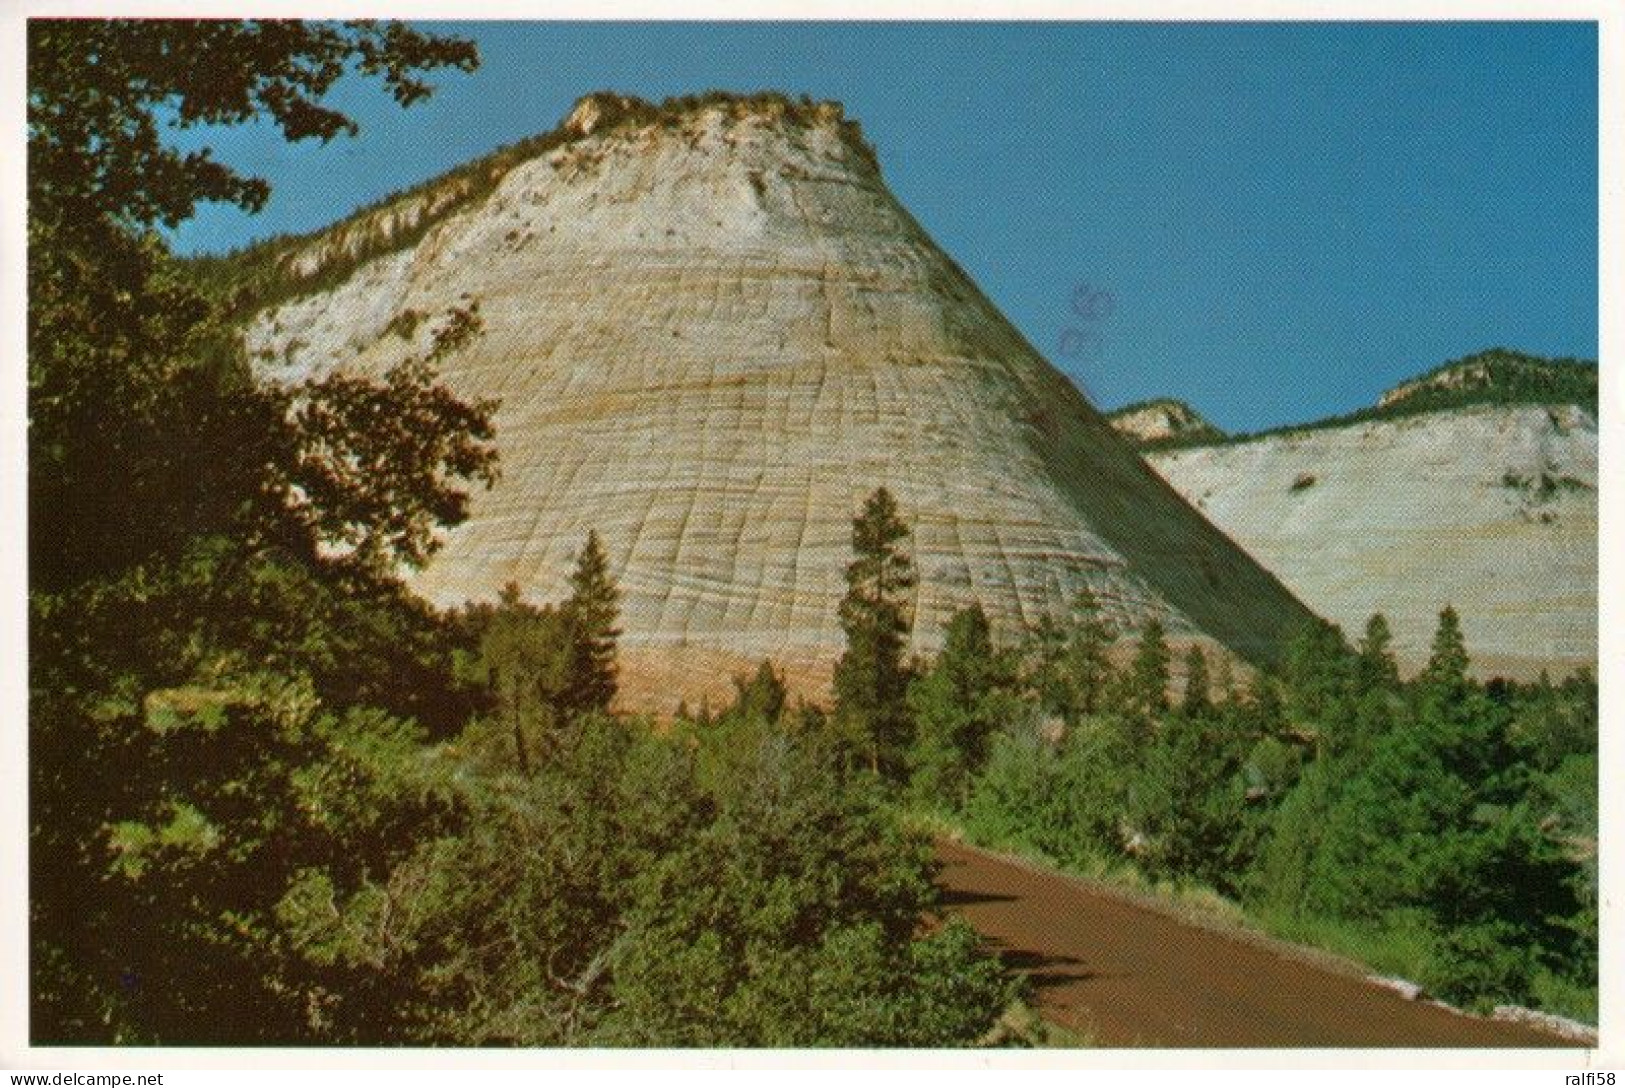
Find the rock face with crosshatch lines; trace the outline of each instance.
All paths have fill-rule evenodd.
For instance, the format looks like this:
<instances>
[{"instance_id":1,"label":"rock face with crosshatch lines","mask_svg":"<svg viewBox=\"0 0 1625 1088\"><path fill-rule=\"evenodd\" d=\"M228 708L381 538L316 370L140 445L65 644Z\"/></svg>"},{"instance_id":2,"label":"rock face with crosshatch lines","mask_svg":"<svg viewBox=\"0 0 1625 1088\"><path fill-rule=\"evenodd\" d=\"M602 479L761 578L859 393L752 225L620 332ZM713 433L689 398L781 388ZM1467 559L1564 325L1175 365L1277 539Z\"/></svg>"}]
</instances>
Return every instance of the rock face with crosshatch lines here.
<instances>
[{"instance_id":1,"label":"rock face with crosshatch lines","mask_svg":"<svg viewBox=\"0 0 1625 1088\"><path fill-rule=\"evenodd\" d=\"M1596 665L1598 648L1598 428L1591 410L1578 404L1477 404L1398 418L1355 421L1217 445L1148 452L1148 461L1176 488L1320 613L1355 636L1375 611L1388 618L1401 664L1411 671L1425 664L1440 609L1449 604L1458 611L1476 672L1532 680L1544 670L1556 676Z\"/></svg>"},{"instance_id":2,"label":"rock face with crosshatch lines","mask_svg":"<svg viewBox=\"0 0 1625 1088\"><path fill-rule=\"evenodd\" d=\"M1004 634L1064 612L1085 585L1125 629L1160 617L1174 638L1264 661L1309 614L1288 591L1177 496L1021 336L888 191L872 152L837 104L729 98L672 108L598 95L582 102L548 150L507 167L491 191L359 266L340 283L257 315L247 337L265 373L295 376L341 367L376 373L427 344L438 315L478 302L484 334L443 364L443 378L464 397L497 397L502 477L413 585L443 606L492 597L511 580L535 601L557 599L589 527L599 531L623 595L623 702L656 711L727 695L730 675L770 656L787 669L793 688L819 698L842 643L837 618L853 518L867 495L883 484L897 496L919 573L912 628L914 649L933 653L954 610L979 602ZM301 251L306 271L327 247L355 250L356 232L389 230L389 208Z\"/></svg>"}]
</instances>

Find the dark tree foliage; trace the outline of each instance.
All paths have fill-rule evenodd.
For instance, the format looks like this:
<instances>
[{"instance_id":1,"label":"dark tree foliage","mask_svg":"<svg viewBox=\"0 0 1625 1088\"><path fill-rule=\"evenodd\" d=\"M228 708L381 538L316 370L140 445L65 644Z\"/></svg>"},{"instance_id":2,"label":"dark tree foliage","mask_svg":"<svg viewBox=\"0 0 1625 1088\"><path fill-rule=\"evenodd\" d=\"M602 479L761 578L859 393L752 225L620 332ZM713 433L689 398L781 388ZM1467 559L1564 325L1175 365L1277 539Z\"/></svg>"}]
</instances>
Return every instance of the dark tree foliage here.
<instances>
[{"instance_id":1,"label":"dark tree foliage","mask_svg":"<svg viewBox=\"0 0 1625 1088\"><path fill-rule=\"evenodd\" d=\"M418 73L447 65L468 69L476 63L473 45L391 24L148 20L31 20L28 29L30 550L32 587L56 592L169 553L203 532L311 549L314 543L289 514L299 485L321 482L321 467L380 453L398 457L397 486L386 489L405 524L379 533L409 561L420 556L427 524L456 510L459 494L448 478L486 479L491 468L485 408L459 405L434 391L429 373L403 371L384 389L338 382L298 395L254 386L232 331L177 271L151 228L180 223L200 201L229 201L255 210L269 193L264 181L240 176L201 151L182 154L163 144L161 124L240 123L270 117L289 139L330 138L355 126L319 99L349 69L377 78L405 105L429 93ZM422 446L339 432L379 400L398 400L408 422L423 428ZM363 518L377 514L376 495L353 470L336 498ZM289 411L299 399L311 405L313 430L291 426Z\"/></svg>"},{"instance_id":2,"label":"dark tree foliage","mask_svg":"<svg viewBox=\"0 0 1625 1088\"><path fill-rule=\"evenodd\" d=\"M1025 633L1018 652L1022 680L1044 713L1072 722L1103 710L1113 696L1114 675L1109 656L1118 636L1114 627L1105 617L1099 600L1086 585L1078 591L1066 620L1059 624L1046 615Z\"/></svg>"},{"instance_id":3,"label":"dark tree foliage","mask_svg":"<svg viewBox=\"0 0 1625 1088\"><path fill-rule=\"evenodd\" d=\"M328 554L336 552L376 577L388 578L397 565L420 568L439 547L436 529L461 523L468 515L470 497L459 481L476 481L490 487L497 478L492 402L465 403L436 381L435 364L480 334L477 301L467 309L453 309L435 335L431 354L395 365L378 381L341 373L299 387L289 400L297 454L284 482L291 514Z\"/></svg>"},{"instance_id":4,"label":"dark tree foliage","mask_svg":"<svg viewBox=\"0 0 1625 1088\"><path fill-rule=\"evenodd\" d=\"M995 647L986 613L978 605L956 612L949 620L943 650L931 668L915 677L907 694L917 734L909 759L912 789L917 796L929 803L955 806L964 802L972 776L984 766L993 733L1016 712L1015 671L1010 657Z\"/></svg>"},{"instance_id":5,"label":"dark tree foliage","mask_svg":"<svg viewBox=\"0 0 1625 1088\"><path fill-rule=\"evenodd\" d=\"M331 27L173 21L34 20L29 27L30 853L34 1036L42 1041L270 1038L309 1010L293 1010L268 921L289 861L305 857L338 886L355 884L354 864L388 867L388 852L361 829L316 831L287 799L324 774L342 775L351 747L416 733L394 717L406 714L444 734L468 712L467 692L452 680L434 613L405 595L386 566L426 555L436 530L461 519L459 482L488 480L492 457L485 409L451 400L422 367L372 382L269 389L254 382L233 331L181 277L151 228L183 219L201 199L261 203L264 185L235 176L202 153L180 157L159 142L159 119L237 122L267 111L290 136L331 135L349 123L313 100L353 61L408 102L426 90L414 73L449 61L472 64L472 47L391 26ZM271 715L247 691L298 691L329 714L312 718L297 706ZM230 1010L266 998L262 1022L248 1025ZM200 714L152 715L178 699L204 708ZM180 972L194 958L190 990ZM85 783L105 773L104 792Z\"/></svg>"},{"instance_id":6,"label":"dark tree foliage","mask_svg":"<svg viewBox=\"0 0 1625 1088\"><path fill-rule=\"evenodd\" d=\"M1358 647L1357 682L1361 690L1368 691L1374 689L1391 690L1397 688L1399 681L1399 668L1392 650L1392 634L1386 619L1380 612L1371 616Z\"/></svg>"},{"instance_id":7,"label":"dark tree foliage","mask_svg":"<svg viewBox=\"0 0 1625 1088\"><path fill-rule=\"evenodd\" d=\"M697 737L697 776L706 797L693 833L651 840L627 890L632 901L613 964L616 1007L601 1026L601 1041L617 1045L902 1046L966 1045L988 1031L1012 993L993 959L961 921L923 935L918 920L937 905L930 879L930 843L922 836L902 833L885 815L883 794L868 776L845 776L807 735L739 720L733 728Z\"/></svg>"},{"instance_id":8,"label":"dark tree foliage","mask_svg":"<svg viewBox=\"0 0 1625 1088\"><path fill-rule=\"evenodd\" d=\"M1139 720L1146 731L1169 706L1168 693L1172 656L1161 621L1152 617L1142 628L1129 669L1120 684L1120 701L1125 711Z\"/></svg>"},{"instance_id":9,"label":"dark tree foliage","mask_svg":"<svg viewBox=\"0 0 1625 1088\"><path fill-rule=\"evenodd\" d=\"M770 660L763 660L755 672L748 677L736 675L733 680L736 693L734 705L729 709L729 714L742 718L776 725L786 713L788 694L783 675L775 668Z\"/></svg>"},{"instance_id":10,"label":"dark tree foliage","mask_svg":"<svg viewBox=\"0 0 1625 1088\"><path fill-rule=\"evenodd\" d=\"M1135 856L1148 873L1158 877L1194 878L1227 893L1234 893L1246 860L1241 856L1244 788L1240 774L1243 751L1219 722L1204 715L1171 714L1140 753L1125 814L1141 840Z\"/></svg>"},{"instance_id":11,"label":"dark tree foliage","mask_svg":"<svg viewBox=\"0 0 1625 1088\"><path fill-rule=\"evenodd\" d=\"M870 496L853 524L852 545L855 557L846 570L847 592L838 609L847 647L834 668L835 724L872 770L894 780L903 775L912 729L906 700L909 672L905 658L910 618L910 592L915 584L913 562L902 547L910 534L889 491L882 487Z\"/></svg>"},{"instance_id":12,"label":"dark tree foliage","mask_svg":"<svg viewBox=\"0 0 1625 1088\"><path fill-rule=\"evenodd\" d=\"M531 774L536 759L550 757L558 746L558 736L568 712L565 702L577 664L576 637L568 618L557 608L526 605L516 584L508 583L485 624L478 650L479 671L492 693L502 732L509 736L514 763L521 774Z\"/></svg>"},{"instance_id":13,"label":"dark tree foliage","mask_svg":"<svg viewBox=\"0 0 1625 1088\"><path fill-rule=\"evenodd\" d=\"M1570 758L1595 754L1599 724L1595 694L1597 681L1590 670L1580 670L1555 686L1544 672L1538 682L1518 698L1509 732L1513 743L1534 767L1547 771L1557 768Z\"/></svg>"},{"instance_id":14,"label":"dark tree foliage","mask_svg":"<svg viewBox=\"0 0 1625 1088\"><path fill-rule=\"evenodd\" d=\"M148 781L106 830L107 870L103 878L107 930L96 924L71 956L75 968L90 967L90 991L51 1032L112 1042L265 1045L301 1039L395 1041L390 988L338 954L346 942L389 941L394 917L411 909L413 892L396 875L416 842L443 834L458 824L458 800L434 762L423 760L416 728L376 711L319 712L312 691L271 677L244 677L233 687L187 688L151 693L146 700L143 745L166 773L161 791ZM326 935L327 948L302 948L310 916L343 908L351 924ZM118 980L114 987L95 983L108 975Z\"/></svg>"},{"instance_id":15,"label":"dark tree foliage","mask_svg":"<svg viewBox=\"0 0 1625 1088\"><path fill-rule=\"evenodd\" d=\"M495 604L471 605L452 621L460 644L461 673L483 685L490 695L491 717L469 732L468 742L496 767L515 767L523 774L531 774L538 764L555 759L585 716L607 712L617 689L617 588L610 577L602 544L595 532L590 532L570 578L571 594L557 605L536 606L526 603L517 583L508 583Z\"/></svg>"},{"instance_id":16,"label":"dark tree foliage","mask_svg":"<svg viewBox=\"0 0 1625 1088\"><path fill-rule=\"evenodd\" d=\"M1104 707L1108 696L1111 673L1109 655L1117 634L1104 616L1098 598L1085 586L1077 595L1062 657L1063 672L1068 700L1067 710L1072 718L1094 714Z\"/></svg>"},{"instance_id":17,"label":"dark tree foliage","mask_svg":"<svg viewBox=\"0 0 1625 1088\"><path fill-rule=\"evenodd\" d=\"M123 227L175 226L191 216L198 202L223 201L257 212L270 193L264 180L244 177L202 151L181 154L162 141L161 117L169 116L180 126L274 120L287 140L328 139L358 131L353 120L320 100L349 71L380 79L397 103L407 107L432 93L420 73L445 66L471 72L479 63L474 45L464 40L422 33L400 23L351 22L342 25L283 20L34 20L28 23L28 71L30 214L62 230L103 230L108 223Z\"/></svg>"},{"instance_id":18,"label":"dark tree foliage","mask_svg":"<svg viewBox=\"0 0 1625 1088\"><path fill-rule=\"evenodd\" d=\"M1193 644L1187 651L1185 658L1185 676L1181 711L1189 717L1203 717L1212 710L1211 686L1206 656L1200 647Z\"/></svg>"},{"instance_id":19,"label":"dark tree foliage","mask_svg":"<svg viewBox=\"0 0 1625 1088\"><path fill-rule=\"evenodd\" d=\"M1017 648L1017 661L1021 682L1044 714L1063 717L1071 714L1073 695L1063 662L1067 646L1067 629L1046 613L1024 631Z\"/></svg>"},{"instance_id":20,"label":"dark tree foliage","mask_svg":"<svg viewBox=\"0 0 1625 1088\"><path fill-rule=\"evenodd\" d=\"M1292 728L1323 743L1336 743L1353 695L1354 663L1341 630L1334 624L1316 622L1303 629L1289 643L1283 668L1283 712Z\"/></svg>"},{"instance_id":21,"label":"dark tree foliage","mask_svg":"<svg viewBox=\"0 0 1625 1088\"><path fill-rule=\"evenodd\" d=\"M1428 662L1418 679L1420 692L1426 698L1449 700L1462 697L1469 690L1468 671L1469 660L1458 614L1452 606L1441 611Z\"/></svg>"},{"instance_id":22,"label":"dark tree foliage","mask_svg":"<svg viewBox=\"0 0 1625 1088\"><path fill-rule=\"evenodd\" d=\"M608 709L617 691L616 647L620 631L617 627L619 592L608 572L608 561L596 531L590 530L570 578L571 593L561 608L573 628L576 650L571 686L566 698L569 710L578 713Z\"/></svg>"}]
</instances>

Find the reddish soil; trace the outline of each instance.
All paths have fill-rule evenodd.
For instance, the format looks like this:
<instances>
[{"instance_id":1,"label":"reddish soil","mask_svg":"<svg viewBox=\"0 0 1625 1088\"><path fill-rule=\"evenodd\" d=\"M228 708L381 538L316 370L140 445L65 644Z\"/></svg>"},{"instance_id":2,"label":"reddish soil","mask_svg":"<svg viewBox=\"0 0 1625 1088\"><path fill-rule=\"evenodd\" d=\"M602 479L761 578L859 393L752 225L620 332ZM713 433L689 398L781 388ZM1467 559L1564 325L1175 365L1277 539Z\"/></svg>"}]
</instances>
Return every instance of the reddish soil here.
<instances>
[{"instance_id":1,"label":"reddish soil","mask_svg":"<svg viewBox=\"0 0 1625 1088\"><path fill-rule=\"evenodd\" d=\"M1470 1017L1424 1001L1412 1001L1308 951L1272 941L1195 924L1085 882L956 843L939 842L945 903L986 936L1011 965L1030 976L1038 1009L1046 1019L1082 1033L1102 1046L1250 1048L1255 1047L1559 1047L1577 1044L1521 1025Z\"/></svg>"}]
</instances>

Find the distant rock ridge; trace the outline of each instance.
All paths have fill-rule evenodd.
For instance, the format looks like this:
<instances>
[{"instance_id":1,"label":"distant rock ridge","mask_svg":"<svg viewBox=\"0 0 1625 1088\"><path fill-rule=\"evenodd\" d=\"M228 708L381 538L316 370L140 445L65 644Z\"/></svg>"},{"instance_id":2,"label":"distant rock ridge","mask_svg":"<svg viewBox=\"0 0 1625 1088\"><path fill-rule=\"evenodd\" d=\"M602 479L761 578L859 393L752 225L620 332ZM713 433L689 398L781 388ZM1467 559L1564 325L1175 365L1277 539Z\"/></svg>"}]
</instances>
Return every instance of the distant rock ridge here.
<instances>
[{"instance_id":1,"label":"distant rock ridge","mask_svg":"<svg viewBox=\"0 0 1625 1088\"><path fill-rule=\"evenodd\" d=\"M1487 362L1475 361L1454 364L1427 376L1405 382L1383 393L1378 400L1378 407L1387 408L1428 391L1457 391L1486 388L1493 384L1493 372Z\"/></svg>"},{"instance_id":2,"label":"distant rock ridge","mask_svg":"<svg viewBox=\"0 0 1625 1088\"><path fill-rule=\"evenodd\" d=\"M1342 415L1273 427L1262 431L1227 433L1211 425L1186 403L1169 397L1143 401L1116 410L1109 418L1144 450L1254 442L1261 439L1352 425L1356 423L1468 408L1480 404L1516 404L1573 405L1596 415L1598 408L1598 368L1594 360L1547 358L1494 347L1447 363L1385 391L1375 404Z\"/></svg>"},{"instance_id":3,"label":"distant rock ridge","mask_svg":"<svg viewBox=\"0 0 1625 1088\"><path fill-rule=\"evenodd\" d=\"M1570 359L1549 359L1495 347L1443 365L1419 377L1397 385L1380 395L1377 408L1386 409L1421 400L1431 400L1441 407L1477 399L1488 400L1497 393L1509 400L1528 401L1543 400L1553 403L1574 403L1595 411L1598 377L1595 362Z\"/></svg>"},{"instance_id":4,"label":"distant rock ridge","mask_svg":"<svg viewBox=\"0 0 1625 1088\"><path fill-rule=\"evenodd\" d=\"M1120 433L1143 445L1150 445L1165 442L1171 439L1199 439L1222 438L1224 433L1204 418L1186 402L1171 398L1160 398L1132 403L1108 414L1107 418Z\"/></svg>"},{"instance_id":5,"label":"distant rock ridge","mask_svg":"<svg viewBox=\"0 0 1625 1088\"><path fill-rule=\"evenodd\" d=\"M478 302L484 333L443 365L444 380L466 397L495 397L503 477L412 584L441 605L492 597L511 580L533 601L558 599L588 528L598 530L623 593L623 665L627 705L657 710L728 697L730 674L771 656L803 694L821 697L842 642L837 617L853 517L874 487L889 487L910 527L920 579L912 610L914 648L933 653L954 610L979 603L1005 635L1065 614L1086 586L1127 632L1158 618L1175 642L1269 662L1312 613L1163 482L1061 374L1043 360L888 191L868 142L839 105L770 95L704 95L651 106L622 95L583 99L553 134L502 160L464 169L475 194L381 248L359 247L292 294L262 296L244 336L262 374L283 379L341 369L374 374L425 348L439 314ZM333 246L346 226L299 244Z\"/></svg>"},{"instance_id":6,"label":"distant rock ridge","mask_svg":"<svg viewBox=\"0 0 1625 1088\"><path fill-rule=\"evenodd\" d=\"M586 137L605 124L611 124L641 108L646 108L648 103L636 97L609 92L598 92L581 97L562 123L561 128L574 137Z\"/></svg>"}]
</instances>

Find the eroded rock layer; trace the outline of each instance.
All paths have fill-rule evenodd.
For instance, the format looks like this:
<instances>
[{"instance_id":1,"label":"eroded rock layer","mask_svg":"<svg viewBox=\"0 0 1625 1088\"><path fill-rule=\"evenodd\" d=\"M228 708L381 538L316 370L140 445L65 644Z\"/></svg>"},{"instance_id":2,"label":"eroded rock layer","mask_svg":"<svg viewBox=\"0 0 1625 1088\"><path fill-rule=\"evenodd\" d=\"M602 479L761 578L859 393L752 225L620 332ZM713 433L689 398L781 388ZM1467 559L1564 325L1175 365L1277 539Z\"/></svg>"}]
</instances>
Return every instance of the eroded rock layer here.
<instances>
[{"instance_id":1,"label":"eroded rock layer","mask_svg":"<svg viewBox=\"0 0 1625 1088\"><path fill-rule=\"evenodd\" d=\"M1114 427L1132 441L1141 445L1157 444L1180 439L1205 439L1222 437L1222 433L1186 403L1175 399L1165 398L1141 402L1111 412L1107 417Z\"/></svg>"},{"instance_id":2,"label":"eroded rock layer","mask_svg":"<svg viewBox=\"0 0 1625 1088\"><path fill-rule=\"evenodd\" d=\"M1448 604L1458 611L1477 672L1531 679L1544 669L1557 675L1597 663L1598 434L1594 415L1574 405L1485 405L1271 436L1229 445L1152 452L1147 458L1177 489L1319 612L1357 636L1371 613L1382 611L1390 622L1403 664L1416 669L1426 658L1439 611Z\"/></svg>"},{"instance_id":3,"label":"eroded rock layer","mask_svg":"<svg viewBox=\"0 0 1625 1088\"><path fill-rule=\"evenodd\" d=\"M535 600L556 599L589 527L600 531L623 592L623 670L628 704L662 709L723 694L729 672L774 657L806 693L819 694L841 643L836 617L853 516L873 488L889 486L910 526L920 578L914 617L915 647L930 653L953 610L978 601L1005 632L1062 612L1087 584L1125 627L1159 616L1177 639L1220 644L1256 662L1309 616L1289 592L1178 497L1023 339L891 196L868 149L837 107L724 101L612 123L627 102L593 98L577 108L575 138L508 170L487 198L440 221L412 246L368 261L336 287L260 314L248 338L268 372L294 375L347 366L375 372L426 346L437 315L477 301L485 333L443 365L444 378L465 397L497 397L502 476L415 584L439 604L492 597L511 580Z\"/></svg>"}]
</instances>

